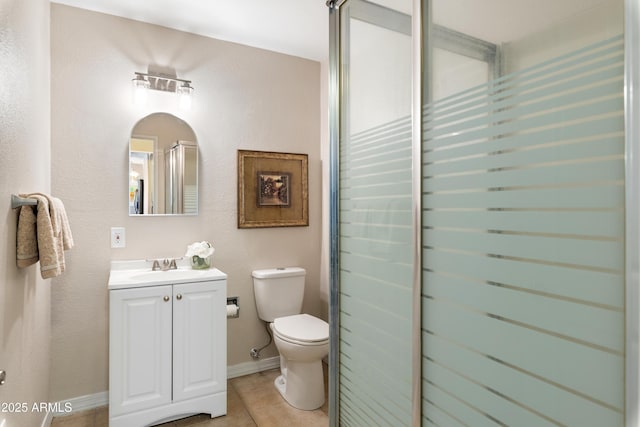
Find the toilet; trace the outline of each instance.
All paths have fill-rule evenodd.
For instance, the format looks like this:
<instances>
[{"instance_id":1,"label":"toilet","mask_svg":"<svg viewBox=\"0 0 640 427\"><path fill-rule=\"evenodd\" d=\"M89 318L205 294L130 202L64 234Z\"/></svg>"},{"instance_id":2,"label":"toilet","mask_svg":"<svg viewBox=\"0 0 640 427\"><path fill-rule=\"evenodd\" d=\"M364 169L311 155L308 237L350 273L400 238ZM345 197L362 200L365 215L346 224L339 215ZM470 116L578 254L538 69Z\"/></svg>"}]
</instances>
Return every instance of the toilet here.
<instances>
[{"instance_id":1,"label":"toilet","mask_svg":"<svg viewBox=\"0 0 640 427\"><path fill-rule=\"evenodd\" d=\"M274 383L276 388L287 402L296 409L313 410L323 406L325 399L322 359L329 353L329 325L324 321L308 314L301 314L306 272L302 267L288 267L253 271L254 294L259 318L269 323L280 358L281 375L277 377Z\"/></svg>"}]
</instances>

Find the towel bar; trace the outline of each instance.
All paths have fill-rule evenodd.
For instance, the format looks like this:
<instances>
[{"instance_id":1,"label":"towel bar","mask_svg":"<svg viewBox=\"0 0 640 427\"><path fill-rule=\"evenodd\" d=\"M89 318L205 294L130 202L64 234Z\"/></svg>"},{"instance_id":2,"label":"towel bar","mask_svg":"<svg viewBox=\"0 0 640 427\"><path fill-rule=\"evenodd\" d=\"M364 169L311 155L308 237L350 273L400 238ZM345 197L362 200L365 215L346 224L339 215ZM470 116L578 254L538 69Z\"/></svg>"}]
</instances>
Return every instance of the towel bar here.
<instances>
[{"instance_id":1,"label":"towel bar","mask_svg":"<svg viewBox=\"0 0 640 427\"><path fill-rule=\"evenodd\" d=\"M26 205L30 206L34 206L37 205L37 200L33 199L25 198L20 197L12 194L11 199L11 205L12 209L15 209Z\"/></svg>"}]
</instances>

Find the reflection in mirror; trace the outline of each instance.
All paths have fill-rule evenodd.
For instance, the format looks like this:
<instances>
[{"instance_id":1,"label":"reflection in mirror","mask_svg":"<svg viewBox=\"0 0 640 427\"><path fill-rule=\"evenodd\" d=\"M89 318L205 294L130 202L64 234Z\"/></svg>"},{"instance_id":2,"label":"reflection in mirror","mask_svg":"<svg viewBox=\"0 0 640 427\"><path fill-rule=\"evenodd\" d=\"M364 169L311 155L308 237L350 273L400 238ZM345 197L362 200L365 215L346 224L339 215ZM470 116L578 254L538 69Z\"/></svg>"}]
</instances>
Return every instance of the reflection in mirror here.
<instances>
[{"instance_id":1,"label":"reflection in mirror","mask_svg":"<svg viewBox=\"0 0 640 427\"><path fill-rule=\"evenodd\" d=\"M198 149L195 133L186 122L168 113L153 113L143 118L135 125L131 135L129 157L129 215L151 215L174 214L196 215L198 211Z\"/></svg>"}]
</instances>

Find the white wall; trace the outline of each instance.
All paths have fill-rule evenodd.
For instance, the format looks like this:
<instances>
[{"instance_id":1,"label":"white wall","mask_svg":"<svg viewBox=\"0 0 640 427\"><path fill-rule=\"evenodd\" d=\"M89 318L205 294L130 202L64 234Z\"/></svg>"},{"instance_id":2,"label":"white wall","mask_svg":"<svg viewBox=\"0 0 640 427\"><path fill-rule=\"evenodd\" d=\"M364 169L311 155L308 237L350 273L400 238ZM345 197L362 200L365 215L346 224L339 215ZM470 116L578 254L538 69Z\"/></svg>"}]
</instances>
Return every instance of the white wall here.
<instances>
[{"instance_id":1,"label":"white wall","mask_svg":"<svg viewBox=\"0 0 640 427\"><path fill-rule=\"evenodd\" d=\"M110 260L183 256L187 244L205 239L215 243L214 265L229 275L228 295L240 297L241 318L228 321L228 364L233 365L250 361L249 348L264 345L268 339L262 323L257 319L250 274L253 269L292 265L308 269L304 311L318 315L323 311L319 296L321 232L320 90L320 63L93 12L53 4L51 12L52 83L52 192L65 202L77 246L67 254L68 272L54 282L52 297L53 340L52 349L51 400L56 401L108 390L108 318L107 280ZM138 119L156 110L171 112L191 124L200 146L200 209L198 217L131 217L127 215L128 136ZM236 205L237 149L306 153L309 157L309 227L237 229ZM130 84L134 71L146 72L148 64L175 68L178 77L192 80L195 88L194 110L181 113L158 95L156 103L141 110L132 106ZM109 231L111 226L126 227L126 249L109 249ZM273 345L262 353L265 358L277 354Z\"/></svg>"},{"instance_id":2,"label":"white wall","mask_svg":"<svg viewBox=\"0 0 640 427\"><path fill-rule=\"evenodd\" d=\"M28 413L0 411L0 425L7 427L33 427L41 424L46 414L31 411L32 403L48 402L50 360L50 280L42 280L37 265L22 269L16 268L16 227L18 210L11 210L10 194L50 191L50 140L49 73L50 65L49 42L49 2L45 0L0 0L0 210L3 214L0 229L0 368L8 373L6 384L0 387L0 402L23 402L28 404Z\"/></svg>"}]
</instances>

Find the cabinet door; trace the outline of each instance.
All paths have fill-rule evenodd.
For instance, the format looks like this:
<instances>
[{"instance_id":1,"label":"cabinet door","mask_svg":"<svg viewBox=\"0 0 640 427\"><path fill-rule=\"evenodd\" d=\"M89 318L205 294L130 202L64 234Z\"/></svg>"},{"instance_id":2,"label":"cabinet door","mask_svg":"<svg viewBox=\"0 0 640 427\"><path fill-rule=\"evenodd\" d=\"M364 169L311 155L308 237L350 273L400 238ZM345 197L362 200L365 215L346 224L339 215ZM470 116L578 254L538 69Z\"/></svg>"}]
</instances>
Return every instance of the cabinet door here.
<instances>
[{"instance_id":1,"label":"cabinet door","mask_svg":"<svg viewBox=\"0 0 640 427\"><path fill-rule=\"evenodd\" d=\"M174 359L173 363L174 375L173 396L174 402L226 390L226 280L174 285Z\"/></svg>"},{"instance_id":2,"label":"cabinet door","mask_svg":"<svg viewBox=\"0 0 640 427\"><path fill-rule=\"evenodd\" d=\"M171 301L172 286L151 287L110 291L110 417L171 403L171 395L172 307Z\"/></svg>"}]
</instances>

